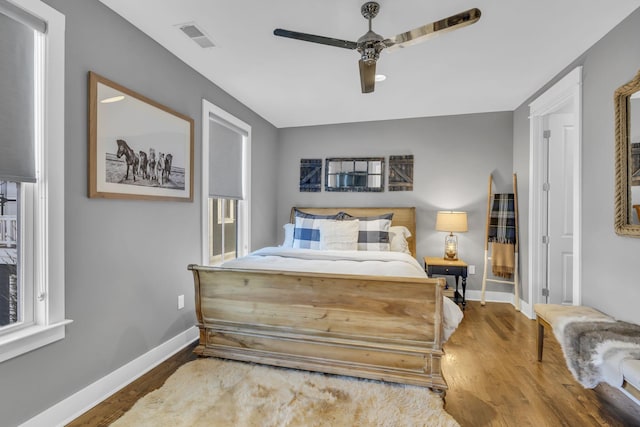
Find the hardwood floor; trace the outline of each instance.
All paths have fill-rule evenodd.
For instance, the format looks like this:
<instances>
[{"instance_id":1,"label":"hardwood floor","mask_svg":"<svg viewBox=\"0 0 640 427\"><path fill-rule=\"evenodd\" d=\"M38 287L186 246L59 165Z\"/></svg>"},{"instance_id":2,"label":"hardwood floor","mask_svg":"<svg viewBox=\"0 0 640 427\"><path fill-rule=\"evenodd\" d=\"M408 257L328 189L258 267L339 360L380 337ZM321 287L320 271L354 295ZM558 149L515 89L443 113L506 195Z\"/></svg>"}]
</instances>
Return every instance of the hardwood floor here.
<instances>
[{"instance_id":1,"label":"hardwood floor","mask_svg":"<svg viewBox=\"0 0 640 427\"><path fill-rule=\"evenodd\" d=\"M162 386L167 378L177 370L182 365L197 358L193 352L196 342L176 354L104 401L88 411L67 425L71 427L89 426L94 427L105 427L109 425L119 418L133 406L137 401L148 393Z\"/></svg>"},{"instance_id":2,"label":"hardwood floor","mask_svg":"<svg viewBox=\"0 0 640 427\"><path fill-rule=\"evenodd\" d=\"M606 385L600 385L593 390L585 389L575 380L567 368L561 348L551 332L545 331L543 362L537 362L536 343L537 323L516 312L511 304L489 303L483 308L478 301L467 304L464 321L445 345L446 354L443 367L443 371L449 387L446 397L446 410L463 426L640 426L640 408L618 390Z\"/></svg>"},{"instance_id":3,"label":"hardwood floor","mask_svg":"<svg viewBox=\"0 0 640 427\"><path fill-rule=\"evenodd\" d=\"M640 426L640 408L619 391L603 384L593 390L583 389L573 378L567 368L560 348L554 337L547 332L542 363L536 361L536 323L517 312L508 304L489 303L484 307L473 301L467 304L464 320L445 346L446 354L443 363L443 371L449 387L446 397L446 409L463 427L500 426ZM122 415L141 397L160 386L180 365L194 359L192 345L72 422L67 426L107 426Z\"/></svg>"}]
</instances>

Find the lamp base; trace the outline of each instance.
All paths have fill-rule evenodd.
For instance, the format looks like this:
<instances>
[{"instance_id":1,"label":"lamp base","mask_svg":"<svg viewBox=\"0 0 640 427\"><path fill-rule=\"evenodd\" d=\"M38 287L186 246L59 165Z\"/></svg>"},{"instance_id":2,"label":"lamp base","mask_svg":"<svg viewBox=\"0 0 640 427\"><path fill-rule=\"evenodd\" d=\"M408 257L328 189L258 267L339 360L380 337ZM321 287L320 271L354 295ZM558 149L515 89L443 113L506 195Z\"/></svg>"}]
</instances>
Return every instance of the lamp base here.
<instances>
[{"instance_id":1,"label":"lamp base","mask_svg":"<svg viewBox=\"0 0 640 427\"><path fill-rule=\"evenodd\" d=\"M445 242L444 259L447 260L453 261L457 260L457 236L453 235L453 233L449 233L451 234L445 237Z\"/></svg>"}]
</instances>

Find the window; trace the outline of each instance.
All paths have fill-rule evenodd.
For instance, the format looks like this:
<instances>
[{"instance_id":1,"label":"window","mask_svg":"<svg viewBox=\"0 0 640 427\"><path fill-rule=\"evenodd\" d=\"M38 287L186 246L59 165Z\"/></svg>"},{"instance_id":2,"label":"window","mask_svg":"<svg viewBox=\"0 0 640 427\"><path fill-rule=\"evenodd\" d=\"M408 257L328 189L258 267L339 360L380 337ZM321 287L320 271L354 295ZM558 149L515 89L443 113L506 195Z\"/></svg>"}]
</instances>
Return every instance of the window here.
<instances>
[{"instance_id":1,"label":"window","mask_svg":"<svg viewBox=\"0 0 640 427\"><path fill-rule=\"evenodd\" d=\"M229 199L209 198L210 207L209 208L209 221L210 225L209 234L209 264L214 265L219 264L227 260L233 259L238 256L238 222L236 221L238 200Z\"/></svg>"},{"instance_id":2,"label":"window","mask_svg":"<svg viewBox=\"0 0 640 427\"><path fill-rule=\"evenodd\" d=\"M0 273L0 288L6 288L6 322L0 322L0 362L64 338L66 324L71 322L64 317L64 42L64 16L44 3L34 0L0 1L0 123L0 192L2 196L0 228L0 262L9 282Z\"/></svg>"},{"instance_id":3,"label":"window","mask_svg":"<svg viewBox=\"0 0 640 427\"><path fill-rule=\"evenodd\" d=\"M18 266L18 251L17 246L18 238L18 220L17 211L18 203L19 183L7 181L0 181L0 329L16 324L22 317L22 311L19 303L22 299L22 293L18 286L17 274Z\"/></svg>"},{"instance_id":4,"label":"window","mask_svg":"<svg viewBox=\"0 0 640 427\"><path fill-rule=\"evenodd\" d=\"M250 161L250 126L203 99L203 238L203 265L216 265L228 260L247 254L249 249Z\"/></svg>"},{"instance_id":5,"label":"window","mask_svg":"<svg viewBox=\"0 0 640 427\"><path fill-rule=\"evenodd\" d=\"M230 199L217 199L217 224L234 224L236 221L236 200Z\"/></svg>"}]
</instances>

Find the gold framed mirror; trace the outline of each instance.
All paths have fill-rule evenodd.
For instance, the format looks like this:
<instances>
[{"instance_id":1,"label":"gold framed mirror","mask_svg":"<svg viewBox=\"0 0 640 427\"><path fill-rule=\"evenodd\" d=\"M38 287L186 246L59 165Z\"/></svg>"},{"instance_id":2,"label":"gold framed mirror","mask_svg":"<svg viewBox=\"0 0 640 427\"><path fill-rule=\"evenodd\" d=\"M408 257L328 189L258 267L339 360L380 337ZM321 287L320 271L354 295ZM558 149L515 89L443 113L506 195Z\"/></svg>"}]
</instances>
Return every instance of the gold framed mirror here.
<instances>
[{"instance_id":1,"label":"gold framed mirror","mask_svg":"<svg viewBox=\"0 0 640 427\"><path fill-rule=\"evenodd\" d=\"M615 214L614 225L615 231L618 235L636 237L640 237L640 70L635 77L629 82L617 89L614 94L615 122L615 179L616 183L615 200Z\"/></svg>"}]
</instances>

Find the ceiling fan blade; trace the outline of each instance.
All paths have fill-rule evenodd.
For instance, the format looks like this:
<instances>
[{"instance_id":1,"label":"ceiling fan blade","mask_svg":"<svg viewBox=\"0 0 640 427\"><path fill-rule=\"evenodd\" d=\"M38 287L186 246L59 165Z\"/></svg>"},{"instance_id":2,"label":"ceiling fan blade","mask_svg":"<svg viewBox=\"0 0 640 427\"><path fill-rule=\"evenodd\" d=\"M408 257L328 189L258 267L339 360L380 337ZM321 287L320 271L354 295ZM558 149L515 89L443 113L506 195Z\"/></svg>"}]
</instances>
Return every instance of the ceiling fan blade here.
<instances>
[{"instance_id":1,"label":"ceiling fan blade","mask_svg":"<svg viewBox=\"0 0 640 427\"><path fill-rule=\"evenodd\" d=\"M359 61L359 65L361 85L362 93L370 93L374 91L375 85L375 81L376 63L375 61L367 63L361 59Z\"/></svg>"},{"instance_id":2,"label":"ceiling fan blade","mask_svg":"<svg viewBox=\"0 0 640 427\"><path fill-rule=\"evenodd\" d=\"M414 29L404 33L399 34L389 39L383 40L389 51L395 50L397 48L403 48L423 41L441 34L470 25L478 21L481 16L480 9L474 8L449 17Z\"/></svg>"},{"instance_id":3,"label":"ceiling fan blade","mask_svg":"<svg viewBox=\"0 0 640 427\"><path fill-rule=\"evenodd\" d=\"M327 37L292 31L278 28L274 30L274 35L289 38L332 46L349 49L357 49L357 43L355 42Z\"/></svg>"}]
</instances>

